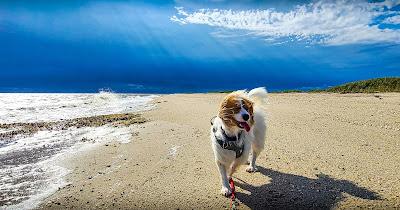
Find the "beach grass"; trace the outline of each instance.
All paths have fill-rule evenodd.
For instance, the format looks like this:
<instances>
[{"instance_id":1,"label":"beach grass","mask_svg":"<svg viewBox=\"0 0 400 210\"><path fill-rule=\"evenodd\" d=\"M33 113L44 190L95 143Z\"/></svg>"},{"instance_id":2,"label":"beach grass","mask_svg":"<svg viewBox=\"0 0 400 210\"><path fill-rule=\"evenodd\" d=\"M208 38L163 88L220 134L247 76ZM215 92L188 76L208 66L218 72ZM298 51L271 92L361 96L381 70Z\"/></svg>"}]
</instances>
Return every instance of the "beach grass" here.
<instances>
[{"instance_id":1,"label":"beach grass","mask_svg":"<svg viewBox=\"0 0 400 210\"><path fill-rule=\"evenodd\" d=\"M359 81L353 82L333 87L326 89L326 92L345 93L365 93L386 92L400 92L400 77L395 77L391 78L381 78Z\"/></svg>"},{"instance_id":2,"label":"beach grass","mask_svg":"<svg viewBox=\"0 0 400 210\"><path fill-rule=\"evenodd\" d=\"M356 81L324 89L313 89L307 90L291 89L279 91L273 91L276 93L334 93L339 93L343 94L348 93L371 93L394 92L400 92L400 77L388 77L386 78L379 78L366 80Z\"/></svg>"}]
</instances>

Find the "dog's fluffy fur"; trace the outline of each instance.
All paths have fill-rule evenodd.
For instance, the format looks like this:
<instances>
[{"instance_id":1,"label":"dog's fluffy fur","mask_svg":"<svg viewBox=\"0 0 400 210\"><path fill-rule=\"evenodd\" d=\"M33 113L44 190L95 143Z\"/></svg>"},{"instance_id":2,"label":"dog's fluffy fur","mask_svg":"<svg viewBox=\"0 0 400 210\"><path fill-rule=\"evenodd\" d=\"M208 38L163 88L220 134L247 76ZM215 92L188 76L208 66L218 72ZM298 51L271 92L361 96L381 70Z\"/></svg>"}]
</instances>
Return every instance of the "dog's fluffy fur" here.
<instances>
[{"instance_id":1,"label":"dog's fluffy fur","mask_svg":"<svg viewBox=\"0 0 400 210\"><path fill-rule=\"evenodd\" d=\"M244 91L236 91L227 95L223 100L220 107L219 112L217 117L213 119L211 130L211 140L217 166L220 173L222 186L221 193L226 196L230 196L231 192L229 184L229 179L235 171L238 166L244 164L248 161L249 165L246 169L247 172L253 172L257 171L256 162L257 157L264 147L266 130L266 124L265 115L262 109L262 105L266 98L267 94L265 88L257 88L248 92ZM222 128L229 137L238 136L241 131L242 133L239 140L237 138L236 145L244 145L243 154L238 158L236 158L236 153L231 150L224 149L217 143L216 136L222 136ZM249 116L242 117L247 114Z\"/></svg>"}]
</instances>

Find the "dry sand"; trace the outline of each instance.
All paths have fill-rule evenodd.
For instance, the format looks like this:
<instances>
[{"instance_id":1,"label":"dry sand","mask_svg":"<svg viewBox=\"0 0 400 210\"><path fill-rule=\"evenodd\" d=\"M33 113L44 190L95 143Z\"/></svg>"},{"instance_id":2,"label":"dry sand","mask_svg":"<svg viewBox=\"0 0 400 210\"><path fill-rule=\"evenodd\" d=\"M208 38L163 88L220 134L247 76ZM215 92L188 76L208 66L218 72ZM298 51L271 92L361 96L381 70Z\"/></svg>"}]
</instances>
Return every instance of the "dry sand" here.
<instances>
[{"instance_id":1,"label":"dry sand","mask_svg":"<svg viewBox=\"0 0 400 210\"><path fill-rule=\"evenodd\" d=\"M377 94L270 94L266 109L269 122L265 149L258 161L260 172L252 174L245 173L243 166L235 175L240 209L288 209L355 208L360 207L389 208L400 208L400 93ZM209 119L217 113L218 104L225 94L187 94L183 95L166 95L156 99L157 109L143 113L148 122L136 126L134 139L128 144L113 143L101 146L86 153L68 159L63 164L73 171L66 179L72 184L60 189L57 193L45 200L41 208L70 208L161 209L167 208L182 209L221 209L229 207L229 200L219 194L220 186L218 174L209 140Z\"/></svg>"}]
</instances>

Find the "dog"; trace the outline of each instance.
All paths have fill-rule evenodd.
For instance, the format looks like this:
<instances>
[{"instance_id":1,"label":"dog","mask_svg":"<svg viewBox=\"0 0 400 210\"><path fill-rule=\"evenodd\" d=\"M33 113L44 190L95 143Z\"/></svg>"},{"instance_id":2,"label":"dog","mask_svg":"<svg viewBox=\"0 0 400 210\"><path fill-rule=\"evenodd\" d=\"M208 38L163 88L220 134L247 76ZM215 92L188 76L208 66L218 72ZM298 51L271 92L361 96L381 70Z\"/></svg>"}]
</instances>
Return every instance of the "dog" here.
<instances>
[{"instance_id":1,"label":"dog","mask_svg":"<svg viewBox=\"0 0 400 210\"><path fill-rule=\"evenodd\" d=\"M214 153L215 159L220 175L222 187L220 192L227 197L232 193L229 185L229 181L238 166L249 163L246 171L251 173L257 171L256 162L257 157L264 148L266 131L266 119L262 106L267 96L266 88L260 87L247 92L243 90L233 92L227 95L223 100L220 106L219 111L217 116L211 119L211 142Z\"/></svg>"}]
</instances>

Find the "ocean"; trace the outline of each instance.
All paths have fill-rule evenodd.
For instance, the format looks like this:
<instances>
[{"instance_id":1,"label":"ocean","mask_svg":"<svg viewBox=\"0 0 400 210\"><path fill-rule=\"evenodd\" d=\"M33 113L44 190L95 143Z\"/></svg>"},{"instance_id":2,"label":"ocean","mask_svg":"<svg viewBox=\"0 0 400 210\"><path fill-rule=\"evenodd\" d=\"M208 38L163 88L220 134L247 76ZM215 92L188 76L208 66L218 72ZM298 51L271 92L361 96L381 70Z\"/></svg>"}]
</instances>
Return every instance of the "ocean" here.
<instances>
[{"instance_id":1,"label":"ocean","mask_svg":"<svg viewBox=\"0 0 400 210\"><path fill-rule=\"evenodd\" d=\"M33 132L29 130L29 136L18 132L19 126L29 123L44 125L49 122L67 122L74 119L94 116L124 113L133 113L151 109L155 106L150 103L157 95L117 94L110 92L101 92L96 94L42 94L18 93L0 94L0 209L30 209L36 207L45 198L67 184L63 177L69 173L68 169L61 167L60 162L66 158L105 142L116 141L127 143L132 140L133 126L117 126L106 124L97 127L85 126L63 127L58 123L59 128L34 130ZM16 126L6 126L12 124ZM14 133L13 135L5 135Z\"/></svg>"}]
</instances>

